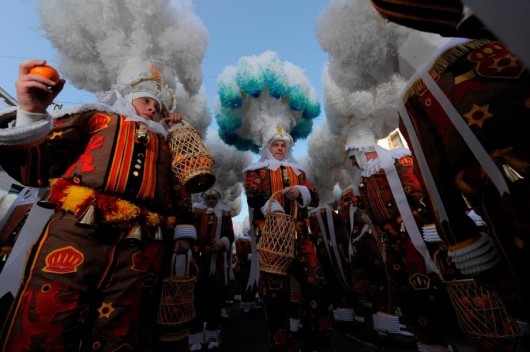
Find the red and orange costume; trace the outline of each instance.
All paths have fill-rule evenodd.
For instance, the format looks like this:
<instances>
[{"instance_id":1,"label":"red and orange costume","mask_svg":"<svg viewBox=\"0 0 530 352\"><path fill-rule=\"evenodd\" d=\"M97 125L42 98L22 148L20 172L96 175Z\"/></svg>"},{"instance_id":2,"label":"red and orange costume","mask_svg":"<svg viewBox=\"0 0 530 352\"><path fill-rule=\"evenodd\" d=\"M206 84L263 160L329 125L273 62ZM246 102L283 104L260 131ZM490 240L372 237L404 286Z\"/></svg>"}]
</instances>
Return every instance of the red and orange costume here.
<instances>
[{"instance_id":1,"label":"red and orange costume","mask_svg":"<svg viewBox=\"0 0 530 352\"><path fill-rule=\"evenodd\" d=\"M392 304L392 297L389 293L389 277L384 257L384 244L370 226L371 222L366 217L363 211L357 208L359 197L354 194L353 188L349 188L343 191L338 201L338 212L342 222L350 233L351 249L348 250L350 258L353 305L356 316L367 318L377 311L390 312L389 308Z\"/></svg>"},{"instance_id":2,"label":"red and orange costume","mask_svg":"<svg viewBox=\"0 0 530 352\"><path fill-rule=\"evenodd\" d=\"M240 288L241 296L241 303L244 309L249 309L255 307L255 303L257 291L257 282L252 280L253 277L251 276L253 265L257 265L257 259L256 244L252 242L251 234L245 233L234 240L236 253L234 257L235 261L235 265L234 274Z\"/></svg>"},{"instance_id":3,"label":"red and orange costume","mask_svg":"<svg viewBox=\"0 0 530 352\"><path fill-rule=\"evenodd\" d=\"M311 233L310 237L314 245L327 281L326 289L328 292L329 298L334 310L334 320L339 321L352 322L355 317L354 307L355 305L352 288L351 256L349 243L350 239L350 233L348 228L338 213L329 207L321 207L309 212Z\"/></svg>"},{"instance_id":4,"label":"red and orange costume","mask_svg":"<svg viewBox=\"0 0 530 352\"><path fill-rule=\"evenodd\" d=\"M436 273L436 268L430 256L439 248L439 242L425 242L422 236L423 227L433 223L427 195L418 177L414 160L406 149L388 151L376 146L377 158L368 161L363 171L359 184L359 202L354 204L366 212L373 228L380 240L380 251L374 251L375 257L370 260L378 262L380 253L386 265L387 279L387 287L377 287L378 294L386 294L386 300L374 301L374 307L384 314L395 314L398 307L403 314L403 323L413 328L416 336L422 343L443 343L442 334L453 317L447 294ZM384 279L382 275L377 281L384 284ZM398 330L391 332L404 334ZM365 236L371 236L368 232Z\"/></svg>"},{"instance_id":5,"label":"red and orange costume","mask_svg":"<svg viewBox=\"0 0 530 352\"><path fill-rule=\"evenodd\" d=\"M471 248L480 238L479 230L465 214L471 204L488 225L488 236L492 238L502 257L501 265L491 269L494 263L474 272L475 276L488 269L483 279L494 280L494 286L516 300L509 300L513 308L513 314L525 320L530 319L530 283L526 276L530 255L529 235L530 231L529 179L530 151L528 139L530 104L530 75L524 64L500 41L474 40L459 43L438 55L431 65L417 72L404 96L404 104L400 111L402 130L419 162L424 159L420 169L431 193L435 189L438 196L430 196L439 213L440 235L451 253ZM464 202L462 195L466 197L469 203Z\"/></svg>"},{"instance_id":6,"label":"red and orange costume","mask_svg":"<svg viewBox=\"0 0 530 352\"><path fill-rule=\"evenodd\" d=\"M229 250L234 240L234 233L230 208L222 203L219 193L215 191L219 196L217 205L213 208L209 208L203 202L194 204L193 209L197 234L197 241L192 247L193 258L199 269L195 292L196 317L192 322L190 328L190 336L196 334L202 334L205 322L206 337L203 342L208 346L209 339L218 344L222 325L221 311L225 304L227 293L228 270L230 263ZM224 245L223 249L215 252L211 250L211 241L221 240ZM209 190L202 194L208 194Z\"/></svg>"},{"instance_id":7,"label":"red and orange costume","mask_svg":"<svg viewBox=\"0 0 530 352\"><path fill-rule=\"evenodd\" d=\"M294 164L290 163L285 163L273 170L267 163L258 162L249 166L246 170L246 180L244 184L248 204L253 210L252 217L254 224L263 223L264 215L260 210L275 192L280 191L289 186L303 187L306 189L301 192L301 199L294 202L280 195L277 199L287 214L293 215L296 207L300 207L297 211L297 238L295 244L295 257L290 271L300 283L303 302L307 320L304 324L304 329L307 333L306 343L308 348L319 350L325 347L329 342L330 330L330 319L327 313L327 305L323 304L322 290L325 284L325 279L312 243L308 236L307 213L306 206L317 206L319 202L318 194L306 179L305 173ZM268 327L270 349L275 351L294 350L294 346L290 345L289 338L289 313L290 291L289 275L279 275L260 271L260 295L263 301Z\"/></svg>"},{"instance_id":8,"label":"red and orange costume","mask_svg":"<svg viewBox=\"0 0 530 352\"><path fill-rule=\"evenodd\" d=\"M138 122L126 121L126 117L104 110L102 106L88 106L54 119L53 129L48 135L25 145L12 146L2 142L2 167L23 184L40 187L47 186L50 178L50 201L55 204L56 210L28 254L20 290L11 311L4 324L1 349L6 351L39 350L45 351L72 350L85 350L132 350L137 344L148 343L153 336L153 326L147 326L144 322L154 323L160 294L157 290L165 249L173 250L173 239L194 239L190 202L185 200L179 191L182 187L173 180L170 173L170 153L163 137L147 129L147 139L137 139ZM77 226L88 211L93 215L93 226ZM0 117L0 126L5 128L7 123L16 116L12 113Z\"/></svg>"}]
</instances>

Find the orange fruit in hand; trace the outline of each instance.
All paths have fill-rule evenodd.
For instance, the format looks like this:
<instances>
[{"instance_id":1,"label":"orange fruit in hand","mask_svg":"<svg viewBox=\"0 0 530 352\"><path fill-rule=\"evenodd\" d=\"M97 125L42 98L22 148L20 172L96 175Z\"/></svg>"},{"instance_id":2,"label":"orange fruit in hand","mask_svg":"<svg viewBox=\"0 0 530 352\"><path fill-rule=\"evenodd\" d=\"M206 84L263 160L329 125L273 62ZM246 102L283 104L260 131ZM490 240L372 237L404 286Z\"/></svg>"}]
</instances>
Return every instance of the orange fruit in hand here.
<instances>
[{"instance_id":1,"label":"orange fruit in hand","mask_svg":"<svg viewBox=\"0 0 530 352\"><path fill-rule=\"evenodd\" d=\"M51 80L57 83L59 82L60 78L59 74L57 70L51 66L47 65L43 65L41 66L36 66L31 69L30 69L29 73L32 74L41 76Z\"/></svg>"}]
</instances>

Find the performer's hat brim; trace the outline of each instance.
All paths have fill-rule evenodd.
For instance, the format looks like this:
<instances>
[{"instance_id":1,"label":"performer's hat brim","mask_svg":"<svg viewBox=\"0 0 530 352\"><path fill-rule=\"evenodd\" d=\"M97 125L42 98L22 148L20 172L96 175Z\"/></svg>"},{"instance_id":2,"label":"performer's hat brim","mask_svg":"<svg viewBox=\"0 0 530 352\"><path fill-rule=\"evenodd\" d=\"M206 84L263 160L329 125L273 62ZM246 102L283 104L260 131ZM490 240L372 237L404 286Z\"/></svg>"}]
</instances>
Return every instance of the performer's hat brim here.
<instances>
[{"instance_id":1,"label":"performer's hat brim","mask_svg":"<svg viewBox=\"0 0 530 352\"><path fill-rule=\"evenodd\" d=\"M222 198L220 192L219 192L213 188L211 188L201 193L200 197L204 200L207 197L212 196L218 199L219 201Z\"/></svg>"},{"instance_id":2,"label":"performer's hat brim","mask_svg":"<svg viewBox=\"0 0 530 352\"><path fill-rule=\"evenodd\" d=\"M274 126L270 128L264 136L263 141L264 141L263 145L264 147L268 147L274 143L275 142L280 140L285 142L288 148L292 147L293 141L293 140L291 136L282 126L278 125L279 126Z\"/></svg>"},{"instance_id":3,"label":"performer's hat brim","mask_svg":"<svg viewBox=\"0 0 530 352\"><path fill-rule=\"evenodd\" d=\"M170 112L174 109L174 97L172 92L164 83L164 78L160 69L154 62L144 61L137 59L129 59L122 67L118 75L115 89L131 103L134 98L147 97L155 99L159 104L162 110Z\"/></svg>"},{"instance_id":4,"label":"performer's hat brim","mask_svg":"<svg viewBox=\"0 0 530 352\"><path fill-rule=\"evenodd\" d=\"M442 1L426 2L422 0L372 0L371 2L378 13L384 18L392 22L411 28L422 31L437 33L444 36L456 36L456 29L463 16L463 5L461 0L446 0Z\"/></svg>"},{"instance_id":5,"label":"performer's hat brim","mask_svg":"<svg viewBox=\"0 0 530 352\"><path fill-rule=\"evenodd\" d=\"M355 156L359 152L363 152L375 150L375 146L377 142L375 135L371 130L363 128L357 128L349 132L347 140L347 145L344 147L349 157Z\"/></svg>"}]
</instances>

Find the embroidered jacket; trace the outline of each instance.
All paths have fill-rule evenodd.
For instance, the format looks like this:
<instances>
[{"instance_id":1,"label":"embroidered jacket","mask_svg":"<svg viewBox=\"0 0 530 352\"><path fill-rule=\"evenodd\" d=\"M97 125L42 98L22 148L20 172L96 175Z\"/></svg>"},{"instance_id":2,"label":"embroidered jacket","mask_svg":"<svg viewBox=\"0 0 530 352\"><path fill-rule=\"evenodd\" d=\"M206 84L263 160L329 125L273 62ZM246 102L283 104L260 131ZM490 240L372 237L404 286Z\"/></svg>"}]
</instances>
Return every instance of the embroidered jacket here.
<instances>
[{"instance_id":1,"label":"embroidered jacket","mask_svg":"<svg viewBox=\"0 0 530 352\"><path fill-rule=\"evenodd\" d=\"M300 199L296 201L304 207L298 207L297 214L298 219L307 219L307 213L306 206L316 207L319 203L319 197L317 192L311 184L307 180L304 172L301 169L298 176L291 167L282 166L274 171L267 168L249 169L246 172L246 179L244 185L246 193L248 205L253 208L253 221L264 219L264 215L261 211L261 207L263 207L272 194L289 186L294 186L298 185L307 187L308 193L305 197L302 191L301 198L308 197L305 199ZM287 199L282 195L278 195L276 198L280 203L287 214L294 214L294 210L295 204Z\"/></svg>"},{"instance_id":2,"label":"embroidered jacket","mask_svg":"<svg viewBox=\"0 0 530 352\"><path fill-rule=\"evenodd\" d=\"M206 252L212 240L220 239L225 245L226 250L229 249L234 240L234 236L233 225L230 210L227 206L213 208L213 211L209 211L209 209L201 204L194 204L193 209L195 222L195 226L197 230L197 242L194 248L194 252Z\"/></svg>"},{"instance_id":3,"label":"embroidered jacket","mask_svg":"<svg viewBox=\"0 0 530 352\"><path fill-rule=\"evenodd\" d=\"M3 156L1 162L3 168L14 178L26 185L41 187L48 185L51 178L84 187L103 195L109 195L160 215L169 216L177 216L177 224L192 223L191 201L178 183L174 182L171 173L171 155L163 137L149 130L147 141L143 142L136 138L137 122L125 121L126 117L109 112L91 110L62 116L54 120L53 128L47 137L22 146L1 145L0 149ZM15 118L15 111L0 117L0 128L7 128L7 123Z\"/></svg>"}]
</instances>

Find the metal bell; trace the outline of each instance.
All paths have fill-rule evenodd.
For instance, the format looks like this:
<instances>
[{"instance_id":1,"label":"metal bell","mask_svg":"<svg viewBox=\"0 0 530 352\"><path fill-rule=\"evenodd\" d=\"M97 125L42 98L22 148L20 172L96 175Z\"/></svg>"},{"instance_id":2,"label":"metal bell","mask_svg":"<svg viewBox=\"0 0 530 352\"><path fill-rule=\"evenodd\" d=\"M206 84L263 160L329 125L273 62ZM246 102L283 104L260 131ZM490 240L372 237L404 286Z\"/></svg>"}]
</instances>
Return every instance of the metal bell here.
<instances>
[{"instance_id":1,"label":"metal bell","mask_svg":"<svg viewBox=\"0 0 530 352\"><path fill-rule=\"evenodd\" d=\"M160 227L161 226L157 226L157 228L155 232L154 238L152 239L157 240L161 240L159 241L163 240L163 236L162 231Z\"/></svg>"},{"instance_id":2,"label":"metal bell","mask_svg":"<svg viewBox=\"0 0 530 352\"><path fill-rule=\"evenodd\" d=\"M400 227L400 231L401 233L405 233L406 232L406 228L404 222L401 222Z\"/></svg>"},{"instance_id":3,"label":"metal bell","mask_svg":"<svg viewBox=\"0 0 530 352\"><path fill-rule=\"evenodd\" d=\"M509 165L505 163L505 164L502 165L502 169L505 175L509 180L509 181L513 183L517 181L525 179L524 178L524 177Z\"/></svg>"},{"instance_id":4,"label":"metal bell","mask_svg":"<svg viewBox=\"0 0 530 352\"><path fill-rule=\"evenodd\" d=\"M0 270L1 272L6 263L8 259L8 255L9 254L5 253L0 257Z\"/></svg>"},{"instance_id":5,"label":"metal bell","mask_svg":"<svg viewBox=\"0 0 530 352\"><path fill-rule=\"evenodd\" d=\"M139 125L135 132L135 135L137 139L140 143L147 143L149 140L149 135L147 129L147 125L143 123L139 123Z\"/></svg>"},{"instance_id":6,"label":"metal bell","mask_svg":"<svg viewBox=\"0 0 530 352\"><path fill-rule=\"evenodd\" d=\"M55 209L56 206L57 205L49 200L50 194L49 188L37 203L38 206L48 209Z\"/></svg>"},{"instance_id":7,"label":"metal bell","mask_svg":"<svg viewBox=\"0 0 530 352\"><path fill-rule=\"evenodd\" d=\"M82 216L80 220L75 225L83 228L90 228L94 227L95 223L95 208L94 204L91 204L85 211Z\"/></svg>"},{"instance_id":8,"label":"metal bell","mask_svg":"<svg viewBox=\"0 0 530 352\"><path fill-rule=\"evenodd\" d=\"M141 227L137 222L129 231L127 235L123 240L126 245L133 246L138 245L141 243L142 239L142 229Z\"/></svg>"},{"instance_id":9,"label":"metal bell","mask_svg":"<svg viewBox=\"0 0 530 352\"><path fill-rule=\"evenodd\" d=\"M461 194L462 198L463 198L466 205L467 209L473 209L473 206L466 196L462 193Z\"/></svg>"}]
</instances>

